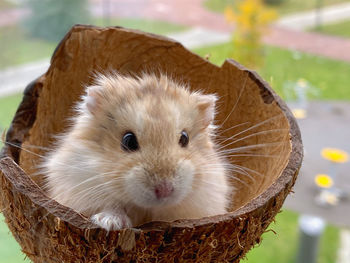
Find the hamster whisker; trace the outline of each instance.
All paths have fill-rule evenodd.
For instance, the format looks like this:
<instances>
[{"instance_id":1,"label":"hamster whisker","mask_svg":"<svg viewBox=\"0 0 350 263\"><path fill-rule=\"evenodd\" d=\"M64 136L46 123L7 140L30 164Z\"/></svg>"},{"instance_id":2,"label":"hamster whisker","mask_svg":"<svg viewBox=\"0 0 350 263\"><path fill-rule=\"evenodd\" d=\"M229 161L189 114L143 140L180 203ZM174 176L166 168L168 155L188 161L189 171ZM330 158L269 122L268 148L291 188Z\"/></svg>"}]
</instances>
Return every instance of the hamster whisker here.
<instances>
[{"instance_id":1,"label":"hamster whisker","mask_svg":"<svg viewBox=\"0 0 350 263\"><path fill-rule=\"evenodd\" d=\"M90 177L76 185L75 185L71 188L66 189L66 191L70 191L82 185L95 180L97 179L104 178L104 176L115 173L115 171L110 171L112 172L106 172L94 175L95 176ZM50 187L47 182L41 186L43 189L48 190ZM45 172L44 170L43 172Z\"/></svg>"},{"instance_id":2,"label":"hamster whisker","mask_svg":"<svg viewBox=\"0 0 350 263\"><path fill-rule=\"evenodd\" d=\"M271 122L269 121L273 120L277 118L280 118L284 116L283 114L279 114L277 115L262 121L242 131L235 134L230 137L228 137L226 141L234 138L255 128L259 127L266 123ZM221 141L221 144L225 142L224 140L222 143ZM225 146L227 146L226 144Z\"/></svg>"},{"instance_id":3,"label":"hamster whisker","mask_svg":"<svg viewBox=\"0 0 350 263\"><path fill-rule=\"evenodd\" d=\"M250 178L254 177L254 174L260 177L262 177L265 175L253 169L237 164L227 163L225 166L226 171L230 172L228 173L233 173L227 176L234 177L234 173L235 173L239 170L239 171L244 172L245 175L249 175ZM206 164L203 164L202 167L204 170L208 172L213 171L215 174L215 166ZM238 173L241 174L243 173ZM255 182L255 179L254 180Z\"/></svg>"},{"instance_id":4,"label":"hamster whisker","mask_svg":"<svg viewBox=\"0 0 350 263\"><path fill-rule=\"evenodd\" d=\"M255 179L255 178L246 171L238 167L234 167L236 168L229 169L230 173L236 173L247 177L253 182L257 181ZM211 171L215 173L215 170L210 170L210 168L206 169L206 171ZM235 175L230 175L233 176Z\"/></svg>"},{"instance_id":5,"label":"hamster whisker","mask_svg":"<svg viewBox=\"0 0 350 263\"><path fill-rule=\"evenodd\" d=\"M227 155L227 157L259 157L274 158L279 158L280 156L281 155L276 155L260 154L230 154L232 155Z\"/></svg>"},{"instance_id":6,"label":"hamster whisker","mask_svg":"<svg viewBox=\"0 0 350 263\"><path fill-rule=\"evenodd\" d=\"M77 199L73 201L70 205L80 207L81 213L85 214L86 213L96 212L96 207L97 205L99 210L104 208L105 207L109 207L118 201L117 199L112 197L106 193L106 191L117 190L113 188L104 186L106 187L103 189L94 190L94 192L90 193L86 193L80 196L77 196ZM87 198L94 201L86 202ZM73 196L76 197L76 195Z\"/></svg>"},{"instance_id":7,"label":"hamster whisker","mask_svg":"<svg viewBox=\"0 0 350 263\"><path fill-rule=\"evenodd\" d=\"M102 190L107 188L104 187L111 186L112 182L111 181L107 181L102 183L83 189L85 190L80 191L75 194L80 195L85 192L89 193L93 193L93 191L97 190L101 187L103 188L99 190Z\"/></svg>"},{"instance_id":8,"label":"hamster whisker","mask_svg":"<svg viewBox=\"0 0 350 263\"><path fill-rule=\"evenodd\" d=\"M274 144L278 145L281 143L265 143L263 144L256 144L229 149L222 150L215 155L208 155L206 156L209 161L210 159L210 158L218 156L221 158L225 159L231 155L229 154L264 154L256 151L262 148L270 146L273 146ZM227 164L225 165L230 165L228 164Z\"/></svg>"},{"instance_id":9,"label":"hamster whisker","mask_svg":"<svg viewBox=\"0 0 350 263\"><path fill-rule=\"evenodd\" d=\"M42 146L39 146L26 144L26 147L30 148L43 150L47 151L51 150L50 148ZM1 139L0 138L0 142L4 144L9 144L10 146L16 147L18 148L23 149L25 149L20 147L23 147L15 144L13 144L11 145L11 143L3 140Z\"/></svg>"},{"instance_id":10,"label":"hamster whisker","mask_svg":"<svg viewBox=\"0 0 350 263\"><path fill-rule=\"evenodd\" d=\"M253 169L237 164L232 164L236 167L240 167L240 169L243 169L251 172L254 173L259 176L262 177L265 175Z\"/></svg>"},{"instance_id":11,"label":"hamster whisker","mask_svg":"<svg viewBox=\"0 0 350 263\"><path fill-rule=\"evenodd\" d=\"M248 177L252 182L254 182L257 180L255 178L246 171L242 169L239 169L238 167L234 170L230 172L235 173ZM232 177L234 176L233 173L231 176L229 175L230 178L232 175Z\"/></svg>"},{"instance_id":12,"label":"hamster whisker","mask_svg":"<svg viewBox=\"0 0 350 263\"><path fill-rule=\"evenodd\" d=\"M108 115L107 113L107 119L116 123L117 123L117 121L113 115L109 113Z\"/></svg>"},{"instance_id":13,"label":"hamster whisker","mask_svg":"<svg viewBox=\"0 0 350 263\"><path fill-rule=\"evenodd\" d=\"M246 77L243 84L237 99L234 106L232 108L230 112L221 124L222 125L226 122L234 111L238 104L242 94L243 94L244 89L245 89L249 74L247 71L246 76Z\"/></svg>"},{"instance_id":14,"label":"hamster whisker","mask_svg":"<svg viewBox=\"0 0 350 263\"><path fill-rule=\"evenodd\" d=\"M252 122L243 122L245 123L241 123L230 127L224 130L217 130L219 131L217 135L215 136L219 136L219 134L222 134L226 132L235 128L237 128L241 126L243 126L247 124L249 124ZM219 125L222 126L222 125L223 124Z\"/></svg>"},{"instance_id":15,"label":"hamster whisker","mask_svg":"<svg viewBox=\"0 0 350 263\"><path fill-rule=\"evenodd\" d=\"M228 175L228 178L236 181L247 187L250 191L251 190L253 189L252 186L239 178L231 175Z\"/></svg>"},{"instance_id":16,"label":"hamster whisker","mask_svg":"<svg viewBox=\"0 0 350 263\"><path fill-rule=\"evenodd\" d=\"M39 224L45 220L47 220L48 216L53 213L51 211L56 209L58 205L55 206L54 206L50 209L46 209L47 212L43 215L39 217L41 218L35 223L37 224L32 225L29 231L35 236L38 236L38 233L36 232L41 232L36 230L38 229L36 229ZM41 208L42 208L42 205L37 205L37 208L32 210L32 214ZM67 209L67 211L62 218L66 217L67 214L71 212L71 210ZM51 202L55 202L54 200L50 200ZM73 210L75 209L69 208Z\"/></svg>"},{"instance_id":17,"label":"hamster whisker","mask_svg":"<svg viewBox=\"0 0 350 263\"><path fill-rule=\"evenodd\" d=\"M64 205L59 202L55 200L55 198L59 197L57 196L54 198L55 197L50 197L50 199L43 203L39 205L36 208L32 208L31 212L32 214L34 213L41 208L46 207L51 203L57 203L57 205L52 207L55 209L58 205ZM71 208L71 209L75 210L72 208Z\"/></svg>"},{"instance_id":18,"label":"hamster whisker","mask_svg":"<svg viewBox=\"0 0 350 263\"><path fill-rule=\"evenodd\" d=\"M249 149L253 149L276 146L281 146L286 143L290 143L288 142L285 141L281 142L277 142L263 143L255 144L244 146L238 147L231 149L221 150L220 152L224 154L226 154L240 152L243 150Z\"/></svg>"},{"instance_id":19,"label":"hamster whisker","mask_svg":"<svg viewBox=\"0 0 350 263\"><path fill-rule=\"evenodd\" d=\"M80 206L81 208L81 203L84 203L84 207L83 211L89 210L86 208L88 208L86 200L87 198L91 201L93 200L95 201L91 203L96 203L96 200L103 200L103 202L100 202L105 204L109 202L107 202L107 198L111 198L106 193L107 190L111 190L113 188L111 187L107 187L109 186L105 184L90 188L86 191L84 190L80 192L74 193L73 192L72 197L74 197L73 202L70 203L70 206Z\"/></svg>"},{"instance_id":20,"label":"hamster whisker","mask_svg":"<svg viewBox=\"0 0 350 263\"><path fill-rule=\"evenodd\" d=\"M253 178L255 179L253 181L255 182L256 181L255 177L252 174L254 174L255 174L260 177L263 176L262 174L256 171L243 166L237 165L236 165L235 169L236 167L236 169L246 173ZM250 172L253 173L251 174L249 173L248 174L248 170ZM235 175L230 175L233 176Z\"/></svg>"},{"instance_id":21,"label":"hamster whisker","mask_svg":"<svg viewBox=\"0 0 350 263\"><path fill-rule=\"evenodd\" d=\"M24 151L34 155L35 156L39 157L43 160L47 158L47 157L36 153L29 150L25 148L23 148L23 147L13 143L5 141L1 141L5 144L7 144L13 147L18 148ZM90 170L86 169L76 166L72 166L67 164L65 164L58 162L58 163L66 166L70 168L74 168L78 169L82 171L88 171Z\"/></svg>"},{"instance_id":22,"label":"hamster whisker","mask_svg":"<svg viewBox=\"0 0 350 263\"><path fill-rule=\"evenodd\" d=\"M80 186L98 179L104 178L104 176L115 172L113 171L114 172L109 172L98 174L87 179L70 188L67 189L63 192L68 192L73 190ZM44 189L50 188L49 187L47 182L44 186ZM52 198L55 198L53 199L57 198L57 196Z\"/></svg>"},{"instance_id":23,"label":"hamster whisker","mask_svg":"<svg viewBox=\"0 0 350 263\"><path fill-rule=\"evenodd\" d=\"M45 158L45 156L35 153L27 149L23 148L23 147L13 143L5 141L1 141L2 143L7 144L13 147L18 148L24 151L32 154L41 158Z\"/></svg>"},{"instance_id":24,"label":"hamster whisker","mask_svg":"<svg viewBox=\"0 0 350 263\"><path fill-rule=\"evenodd\" d=\"M253 181L253 176L248 173L249 172L245 170L241 167L237 165L232 165L230 164L229 166L225 168L225 170L231 173L237 173L242 174L249 176ZM216 167L214 165L210 165L208 164L206 165L202 165L201 167L205 172L206 173L216 173ZM217 168L223 168L219 166L218 166Z\"/></svg>"},{"instance_id":25,"label":"hamster whisker","mask_svg":"<svg viewBox=\"0 0 350 263\"><path fill-rule=\"evenodd\" d=\"M59 194L55 196L50 197L51 199L46 202L42 204L42 206L46 206L47 205L54 200L59 203L60 202L56 201L58 197L59 197L68 193L73 190L79 186L84 185L82 184L87 183L96 179L103 176L103 174L109 174L107 173L104 173L96 175L93 177L89 178L86 180L82 182L77 185L75 185L72 187L67 189ZM42 189L47 191L47 190L49 187L46 182L44 185L40 187ZM94 187L98 187L100 185L96 185L94 186L89 188L89 189ZM35 210L36 209L32 210L35 211ZM79 194L78 192L77 194Z\"/></svg>"},{"instance_id":26,"label":"hamster whisker","mask_svg":"<svg viewBox=\"0 0 350 263\"><path fill-rule=\"evenodd\" d=\"M273 130L269 130L257 132L246 136L235 140L230 143L226 145L225 146L225 147L236 143L243 140L259 135L267 134L275 132L287 131L289 129L271 129ZM227 139L231 139L234 137L231 137Z\"/></svg>"}]
</instances>

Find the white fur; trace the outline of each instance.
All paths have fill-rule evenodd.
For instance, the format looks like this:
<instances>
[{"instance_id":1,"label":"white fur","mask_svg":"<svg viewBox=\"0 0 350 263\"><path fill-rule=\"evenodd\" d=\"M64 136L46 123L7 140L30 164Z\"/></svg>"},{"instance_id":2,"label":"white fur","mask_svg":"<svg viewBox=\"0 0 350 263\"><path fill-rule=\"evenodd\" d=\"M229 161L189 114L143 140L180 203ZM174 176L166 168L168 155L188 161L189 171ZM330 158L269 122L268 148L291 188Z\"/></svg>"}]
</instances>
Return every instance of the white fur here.
<instances>
[{"instance_id":1,"label":"white fur","mask_svg":"<svg viewBox=\"0 0 350 263\"><path fill-rule=\"evenodd\" d=\"M107 230L108 231L115 230L132 227L131 221L130 220L128 216L123 212L118 213L114 212L102 212L97 214L96 214L91 217L91 221L95 224Z\"/></svg>"},{"instance_id":2,"label":"white fur","mask_svg":"<svg viewBox=\"0 0 350 263\"><path fill-rule=\"evenodd\" d=\"M166 179L174 186L174 190L172 194L168 197L162 199L158 199L154 191L155 186L159 183L160 180L164 180L156 176L152 181L148 179L150 176L144 168L140 166L137 166L131 169L125 178L125 182L126 192L128 196L132 199L134 204L140 207L149 208L152 212L152 208L156 207L160 207L169 206L180 203L188 194L192 188L192 184L194 173L194 168L192 163L188 160L180 160L174 172L174 176Z\"/></svg>"}]
</instances>

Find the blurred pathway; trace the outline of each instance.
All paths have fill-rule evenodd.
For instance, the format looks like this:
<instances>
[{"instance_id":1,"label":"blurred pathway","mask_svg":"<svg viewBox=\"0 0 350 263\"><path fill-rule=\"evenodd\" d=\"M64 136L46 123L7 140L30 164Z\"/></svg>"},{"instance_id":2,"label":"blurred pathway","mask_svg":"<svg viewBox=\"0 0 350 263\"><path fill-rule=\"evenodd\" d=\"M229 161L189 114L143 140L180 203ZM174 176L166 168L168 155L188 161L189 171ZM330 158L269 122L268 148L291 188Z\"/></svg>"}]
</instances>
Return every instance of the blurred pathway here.
<instances>
[{"instance_id":1,"label":"blurred pathway","mask_svg":"<svg viewBox=\"0 0 350 263\"><path fill-rule=\"evenodd\" d=\"M32 81L39 77L46 72L49 66L49 59L45 59L47 60L42 60L30 63L15 67L8 68L4 70L0 71L0 97L8 96L14 94L23 92L24 88Z\"/></svg>"},{"instance_id":2,"label":"blurred pathway","mask_svg":"<svg viewBox=\"0 0 350 263\"><path fill-rule=\"evenodd\" d=\"M203 0L128 0L90 0L90 10L93 15L99 17L106 15L113 17L122 17L143 18L157 20L167 21L172 23L181 24L193 27L199 27L228 34L232 32L233 26L229 25L222 14L212 12L204 7ZM264 37L263 43L279 47L292 49L339 60L350 62L350 39L323 35L322 34L299 31L309 27L312 27L316 20L316 11L309 11L295 14L280 18L270 29L269 33ZM324 23L331 23L347 19L350 19L350 2L323 8L320 12ZM18 23L20 18L29 13L26 9L13 9L0 11L0 26L6 26ZM206 35L207 39L213 36Z\"/></svg>"},{"instance_id":3,"label":"blurred pathway","mask_svg":"<svg viewBox=\"0 0 350 263\"><path fill-rule=\"evenodd\" d=\"M283 28L275 26L271 28L270 33L263 38L264 43L269 45L291 49L316 55L323 56L329 58L343 61L350 62L350 39L348 39L332 36L309 32L302 32Z\"/></svg>"},{"instance_id":4,"label":"blurred pathway","mask_svg":"<svg viewBox=\"0 0 350 263\"><path fill-rule=\"evenodd\" d=\"M329 6L320 10L316 10L301 12L295 14L284 16L277 21L276 25L280 26L284 28L287 28L295 30L303 30L315 27L319 21L322 24L329 24L338 22L350 19L350 3L342 3L333 6Z\"/></svg>"},{"instance_id":5,"label":"blurred pathway","mask_svg":"<svg viewBox=\"0 0 350 263\"><path fill-rule=\"evenodd\" d=\"M0 97L3 97L22 92L29 83L45 73L49 66L49 59L42 60L33 62L15 67L8 68L4 70L0 70ZM194 28L185 32L175 33L167 36L176 40L181 43L187 48L191 49L204 46L227 42L230 38L229 34L201 28Z\"/></svg>"},{"instance_id":6,"label":"blurred pathway","mask_svg":"<svg viewBox=\"0 0 350 263\"><path fill-rule=\"evenodd\" d=\"M29 14L29 10L24 9L20 8L12 8L14 9L6 10L0 10L0 27L10 26L20 22L21 18Z\"/></svg>"},{"instance_id":7,"label":"blurred pathway","mask_svg":"<svg viewBox=\"0 0 350 263\"><path fill-rule=\"evenodd\" d=\"M200 27L228 34L233 30L233 26L228 25L223 15L209 11L203 5L203 0L175 0L111 0L108 12L111 16L122 17L135 17L166 21L193 27ZM264 43L278 47L287 48L335 59L350 62L350 39L323 35L322 34L298 31L312 26L312 21L315 21L315 12L309 11L281 18L275 25L270 28L270 32L263 39ZM322 13L323 22L334 22L346 19L350 19L350 3L347 3L323 8ZM91 0L91 12L96 16L102 16L107 8L102 6L103 0ZM212 37L208 34L207 38Z\"/></svg>"}]
</instances>

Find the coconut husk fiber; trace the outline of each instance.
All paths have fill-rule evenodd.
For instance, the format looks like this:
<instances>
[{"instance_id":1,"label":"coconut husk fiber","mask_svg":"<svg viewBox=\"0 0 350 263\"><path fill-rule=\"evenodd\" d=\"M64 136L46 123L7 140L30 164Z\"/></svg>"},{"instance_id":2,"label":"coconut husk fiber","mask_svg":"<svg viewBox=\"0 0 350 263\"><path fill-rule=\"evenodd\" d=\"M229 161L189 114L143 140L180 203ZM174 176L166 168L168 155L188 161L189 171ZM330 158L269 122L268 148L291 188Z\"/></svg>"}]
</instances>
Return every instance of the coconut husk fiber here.
<instances>
[{"instance_id":1,"label":"coconut husk fiber","mask_svg":"<svg viewBox=\"0 0 350 263\"><path fill-rule=\"evenodd\" d=\"M29 84L6 137L7 144L2 150L0 164L0 204L7 223L15 238L21 246L24 253L34 262L222 262L237 262L256 244L280 208L295 182L302 159L302 145L299 130L295 120L286 105L256 73L245 68L233 60L226 60L221 67L216 66L185 49L181 44L170 39L137 31L115 27L104 28L78 25L72 28L56 49L51 60L51 66L45 74ZM252 147L250 152L257 156L232 157L230 161L256 171L248 176L238 173L232 183L237 190L229 213L195 220L178 220L174 222L151 222L134 228L108 232L94 225L85 217L47 197L41 187L44 183L42 175L37 174L36 166L40 159L53 144L57 135L65 131L74 112L74 106L84 92L84 86L93 83L92 72L108 71L112 69L124 74L138 75L143 72L166 73L176 80L189 83L192 90L201 90L206 93L215 93L220 97L216 122L220 127L221 136L227 138L253 126L235 139L243 138L226 148L266 144L266 147ZM246 127L239 124L250 123Z\"/></svg>"}]
</instances>

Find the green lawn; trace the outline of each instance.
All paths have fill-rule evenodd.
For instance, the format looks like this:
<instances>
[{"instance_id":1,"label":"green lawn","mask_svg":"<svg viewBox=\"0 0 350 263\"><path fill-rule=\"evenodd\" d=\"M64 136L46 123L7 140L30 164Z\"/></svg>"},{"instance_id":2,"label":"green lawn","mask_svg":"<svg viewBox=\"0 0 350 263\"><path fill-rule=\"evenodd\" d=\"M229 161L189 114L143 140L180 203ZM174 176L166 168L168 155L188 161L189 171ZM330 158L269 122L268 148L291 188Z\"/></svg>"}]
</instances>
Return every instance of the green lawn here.
<instances>
[{"instance_id":1,"label":"green lawn","mask_svg":"<svg viewBox=\"0 0 350 263\"><path fill-rule=\"evenodd\" d=\"M4 218L2 214L0 214L0 263L13 263L30 262L29 259L25 260L25 255L21 252L19 244L17 243L13 237L4 221Z\"/></svg>"},{"instance_id":2,"label":"green lawn","mask_svg":"<svg viewBox=\"0 0 350 263\"><path fill-rule=\"evenodd\" d=\"M17 26L12 26L10 27L0 27L0 69L3 68L33 61L38 60L49 57L53 53L55 46L56 48L56 43L49 42L39 39L33 38L25 34L23 30Z\"/></svg>"},{"instance_id":3,"label":"green lawn","mask_svg":"<svg viewBox=\"0 0 350 263\"><path fill-rule=\"evenodd\" d=\"M301 78L306 79L313 87L319 91L317 98L324 99L350 100L350 90L349 86L350 80L350 64L348 63L302 53L290 51L274 47L265 47L265 53L266 57L264 66L258 71L265 80L267 80L278 94L284 97L283 87L289 82L295 82ZM210 61L221 66L225 58L230 57L232 52L232 44L228 43L215 46L196 49L195 52L202 56L210 54Z\"/></svg>"},{"instance_id":4,"label":"green lawn","mask_svg":"<svg viewBox=\"0 0 350 263\"><path fill-rule=\"evenodd\" d=\"M332 35L341 37L350 38L350 20L347 20L345 21L333 24L323 25L319 28L315 28L310 31L312 31L324 34Z\"/></svg>"},{"instance_id":5,"label":"green lawn","mask_svg":"<svg viewBox=\"0 0 350 263\"><path fill-rule=\"evenodd\" d=\"M0 212L0 263L15 263L24 262L24 254L20 253L20 248L18 244L15 240L12 235L9 231L6 224L5 224L3 215ZM0 98L0 134L2 134L2 130L8 127L22 98L22 95L18 94L4 98ZM0 148L2 147L2 143L0 141ZM26 262L30 262L27 259Z\"/></svg>"},{"instance_id":6,"label":"green lawn","mask_svg":"<svg viewBox=\"0 0 350 263\"><path fill-rule=\"evenodd\" d=\"M259 245L250 251L242 262L251 263L277 263L281 262L286 263L294 263L298 249L298 240L299 236L298 223L298 214L287 210L285 210L276 216L276 222L272 224L268 227L276 232L275 235L273 231L269 231L263 234L263 239L260 245ZM339 240L339 230L332 226L327 226L321 240L320 251L318 259L318 263L332 263L335 261Z\"/></svg>"},{"instance_id":7,"label":"green lawn","mask_svg":"<svg viewBox=\"0 0 350 263\"><path fill-rule=\"evenodd\" d=\"M15 7L16 5L15 3L5 0L0 0L0 11L5 9L9 9Z\"/></svg>"},{"instance_id":8,"label":"green lawn","mask_svg":"<svg viewBox=\"0 0 350 263\"><path fill-rule=\"evenodd\" d=\"M0 130L8 127L10 123L11 122L17 108L22 98L22 94L18 94L3 98L0 98Z\"/></svg>"},{"instance_id":9,"label":"green lawn","mask_svg":"<svg viewBox=\"0 0 350 263\"><path fill-rule=\"evenodd\" d=\"M10 27L0 27L0 69L8 67L49 57L51 56L55 48L58 43L50 42L40 39L31 37L24 32L19 26L12 26ZM148 32L159 34L164 34L182 31L187 29L185 26L177 25L160 21L136 19L112 19L107 25L129 27L127 28L139 29ZM94 24L101 26L105 26L106 24L102 19L95 19Z\"/></svg>"},{"instance_id":10,"label":"green lawn","mask_svg":"<svg viewBox=\"0 0 350 263\"><path fill-rule=\"evenodd\" d=\"M21 94L16 94L18 95L13 95L8 97L2 98L0 98L0 148L2 147L1 136L4 130L9 128L9 124L10 124L18 106L21 100L22 96Z\"/></svg>"},{"instance_id":11,"label":"green lawn","mask_svg":"<svg viewBox=\"0 0 350 263\"><path fill-rule=\"evenodd\" d=\"M349 0L282 0L282 3L278 5L269 5L272 7L276 8L280 15L302 11L311 10L315 8L317 4L318 1L322 1L323 5L323 6L327 6L331 5L345 2L349 2ZM232 3L236 1L233 0L204 0L204 4L208 9L213 11L222 13L227 5Z\"/></svg>"},{"instance_id":12,"label":"green lawn","mask_svg":"<svg viewBox=\"0 0 350 263\"><path fill-rule=\"evenodd\" d=\"M128 28L137 29L147 32L159 34L164 35L170 33L178 32L183 31L188 29L188 27L181 25L174 24L166 22L164 22L153 20L148 20L128 18L118 19L111 19L110 21L106 21L101 18L97 19L95 19L95 24L99 26L120 26Z\"/></svg>"}]
</instances>

